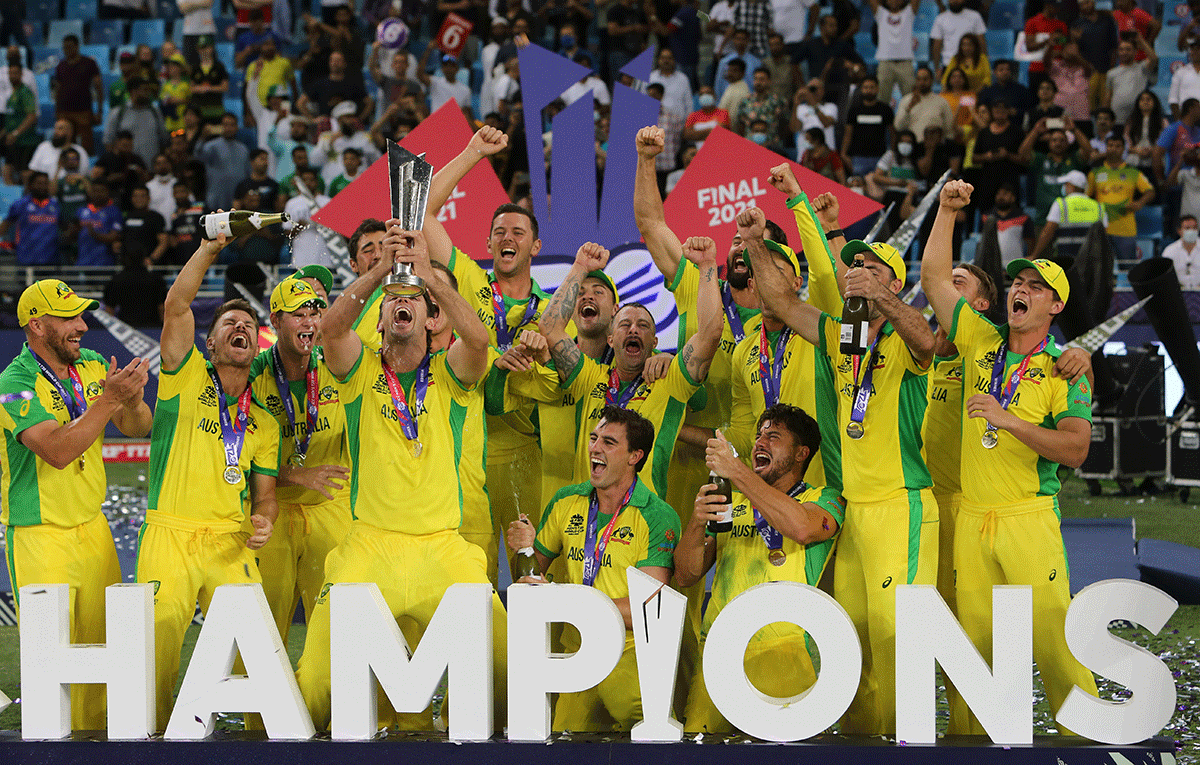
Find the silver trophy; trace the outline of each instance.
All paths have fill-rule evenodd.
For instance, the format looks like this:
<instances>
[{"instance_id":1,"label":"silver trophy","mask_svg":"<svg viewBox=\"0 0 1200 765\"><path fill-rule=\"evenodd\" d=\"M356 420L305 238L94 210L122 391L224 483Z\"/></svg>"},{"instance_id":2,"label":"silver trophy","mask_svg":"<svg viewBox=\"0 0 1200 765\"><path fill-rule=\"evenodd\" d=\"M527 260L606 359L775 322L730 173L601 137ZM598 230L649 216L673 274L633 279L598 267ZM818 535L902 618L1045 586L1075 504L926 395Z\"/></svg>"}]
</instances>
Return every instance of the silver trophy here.
<instances>
[{"instance_id":1,"label":"silver trophy","mask_svg":"<svg viewBox=\"0 0 1200 765\"><path fill-rule=\"evenodd\" d=\"M432 176L432 165L424 160L425 154L416 155L389 140L387 146L392 217L399 220L406 231L422 230ZM427 288L425 282L414 273L409 263L394 263L393 272L384 279L383 289L387 294L411 297L423 294Z\"/></svg>"}]
</instances>

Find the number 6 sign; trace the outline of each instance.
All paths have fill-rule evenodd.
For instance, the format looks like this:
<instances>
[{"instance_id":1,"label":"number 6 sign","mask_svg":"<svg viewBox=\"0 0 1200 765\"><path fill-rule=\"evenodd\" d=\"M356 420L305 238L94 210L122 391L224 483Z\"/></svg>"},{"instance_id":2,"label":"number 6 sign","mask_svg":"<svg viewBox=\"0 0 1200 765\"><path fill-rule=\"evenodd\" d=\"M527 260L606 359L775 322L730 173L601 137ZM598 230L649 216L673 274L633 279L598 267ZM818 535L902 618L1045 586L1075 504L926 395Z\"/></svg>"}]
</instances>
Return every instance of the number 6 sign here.
<instances>
[{"instance_id":1,"label":"number 6 sign","mask_svg":"<svg viewBox=\"0 0 1200 765\"><path fill-rule=\"evenodd\" d=\"M449 13L439 31L436 38L438 48L448 55L458 57L465 46L467 37L473 29L473 24L466 19L454 13Z\"/></svg>"}]
</instances>

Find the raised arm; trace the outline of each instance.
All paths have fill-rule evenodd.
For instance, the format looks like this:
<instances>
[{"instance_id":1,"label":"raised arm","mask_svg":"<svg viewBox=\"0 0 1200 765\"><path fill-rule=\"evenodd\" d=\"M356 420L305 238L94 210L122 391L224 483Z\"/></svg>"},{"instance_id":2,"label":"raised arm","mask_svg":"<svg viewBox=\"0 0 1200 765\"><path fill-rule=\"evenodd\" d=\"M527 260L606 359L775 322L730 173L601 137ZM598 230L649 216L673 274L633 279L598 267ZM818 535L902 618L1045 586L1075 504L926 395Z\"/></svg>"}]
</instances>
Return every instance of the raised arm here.
<instances>
[{"instance_id":1,"label":"raised arm","mask_svg":"<svg viewBox=\"0 0 1200 765\"><path fill-rule=\"evenodd\" d=\"M868 299L893 326L921 367L927 367L934 357L935 337L921 311L903 302L896 293L882 282L866 268L855 268L848 271L846 279L846 297L859 296ZM900 280L894 279L893 284Z\"/></svg>"},{"instance_id":2,"label":"raised arm","mask_svg":"<svg viewBox=\"0 0 1200 765\"><path fill-rule=\"evenodd\" d=\"M215 240L202 239L196 251L181 270L169 289L164 305L164 322L160 340L160 352L162 369L172 372L178 370L187 355L195 345L195 322L191 306L203 282L206 272L229 241L224 233Z\"/></svg>"},{"instance_id":3,"label":"raised arm","mask_svg":"<svg viewBox=\"0 0 1200 765\"><path fill-rule=\"evenodd\" d=\"M952 237L956 213L969 203L973 187L965 181L951 180L944 185L939 195L939 209L928 239L923 250L920 277L922 288L935 312L940 326L949 328L953 321L955 308L961 296L953 282L953 266Z\"/></svg>"},{"instance_id":4,"label":"raised arm","mask_svg":"<svg viewBox=\"0 0 1200 765\"><path fill-rule=\"evenodd\" d=\"M697 266L700 272L697 306L698 329L680 352L680 360L691 379L697 381L704 380L720 342L723 327L724 317L717 281L716 246L714 241L707 237L690 237L683 245L682 254Z\"/></svg>"},{"instance_id":5,"label":"raised arm","mask_svg":"<svg viewBox=\"0 0 1200 765\"><path fill-rule=\"evenodd\" d=\"M741 212L737 218L738 234L746 244L746 253L749 258L760 300L779 318L811 344L819 346L820 341L819 325L821 312L814 307L800 300L793 289L794 277L783 272L776 264L764 242L765 216L761 210L755 207Z\"/></svg>"},{"instance_id":6,"label":"raised arm","mask_svg":"<svg viewBox=\"0 0 1200 765\"><path fill-rule=\"evenodd\" d=\"M785 163L772 168L770 179L772 185L787 196L787 202L793 213L804 257L808 263L808 294L810 302L820 310L833 315L840 314L843 306L841 295L844 290L845 265L834 254L833 243L826 239L826 232L834 232L838 252L846 242L838 224L839 205L835 195L825 192L811 202L801 190L789 165Z\"/></svg>"},{"instance_id":7,"label":"raised arm","mask_svg":"<svg viewBox=\"0 0 1200 765\"><path fill-rule=\"evenodd\" d=\"M665 143L665 132L660 128L651 126L640 129L635 138L638 154L633 203L636 224L655 263L668 285L673 284L680 264L682 247L678 238L666 223L662 200L658 190L655 159L663 150Z\"/></svg>"},{"instance_id":8,"label":"raised arm","mask_svg":"<svg viewBox=\"0 0 1200 765\"><path fill-rule=\"evenodd\" d=\"M609 251L597 244L589 242L579 248L574 262L566 277L555 292L551 301L542 314L539 321L539 331L547 340L553 361L561 379L565 381L580 363L581 353L576 343L565 331L574 313L582 282L589 272L604 269L609 257Z\"/></svg>"},{"instance_id":9,"label":"raised arm","mask_svg":"<svg viewBox=\"0 0 1200 765\"><path fill-rule=\"evenodd\" d=\"M394 260L387 250L369 271L343 290L322 318L321 334L325 360L331 372L340 378L348 374L360 357L363 346L361 340L354 330L354 324L364 310L367 300L380 285L387 274L392 271ZM388 221L389 225L399 221Z\"/></svg>"},{"instance_id":10,"label":"raised arm","mask_svg":"<svg viewBox=\"0 0 1200 765\"><path fill-rule=\"evenodd\" d=\"M431 181L423 227L430 258L448 266L453 245L443 226L437 219L438 212L450 197L455 187L477 163L485 157L494 155L508 146L508 136L498 129L485 125L474 134L465 148L453 159L436 172Z\"/></svg>"}]
</instances>

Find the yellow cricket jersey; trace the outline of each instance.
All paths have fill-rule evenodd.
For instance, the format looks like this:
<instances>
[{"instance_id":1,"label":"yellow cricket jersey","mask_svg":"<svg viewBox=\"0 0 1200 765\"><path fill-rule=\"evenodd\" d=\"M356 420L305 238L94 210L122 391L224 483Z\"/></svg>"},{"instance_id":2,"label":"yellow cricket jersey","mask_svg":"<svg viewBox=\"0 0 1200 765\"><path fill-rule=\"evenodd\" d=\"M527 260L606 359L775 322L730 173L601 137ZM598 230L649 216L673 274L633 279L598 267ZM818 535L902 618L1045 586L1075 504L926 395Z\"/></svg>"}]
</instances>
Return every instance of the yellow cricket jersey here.
<instances>
[{"instance_id":1,"label":"yellow cricket jersey","mask_svg":"<svg viewBox=\"0 0 1200 765\"><path fill-rule=\"evenodd\" d=\"M731 532L716 535L716 564L710 601L705 611L701 632L703 638L724 606L747 589L768 582L799 582L815 587L819 583L836 537L806 546L783 536L782 549L787 558L780 567L769 562L767 547L755 524L753 509L748 499L735 489L731 498L733 525ZM831 515L840 527L844 520L845 503L835 487L808 486L794 498L797 504L814 503ZM757 632L753 640L768 640L782 637L803 635L804 631L799 626L777 621Z\"/></svg>"},{"instance_id":2,"label":"yellow cricket jersey","mask_svg":"<svg viewBox=\"0 0 1200 765\"><path fill-rule=\"evenodd\" d=\"M416 411L420 455L414 455L415 445L404 435L388 387L379 352L363 351L348 374L336 384L345 412L352 469L350 501L353 518L380 528L410 534L428 534L461 527L463 494L458 475L465 445L473 436L471 429L483 431L484 423L467 419L472 399L483 396L478 384L464 385L455 377L443 350L431 355L428 387L423 404ZM410 407L413 403L412 395L416 371L396 374Z\"/></svg>"},{"instance_id":3,"label":"yellow cricket jersey","mask_svg":"<svg viewBox=\"0 0 1200 765\"><path fill-rule=\"evenodd\" d=\"M0 458L0 525L29 526L44 523L67 527L76 526L91 520L100 514L107 487L106 474L102 456L102 436L89 446L82 456L83 468L78 459L60 471L54 468L21 443L17 437L25 430L42 422L55 421L61 425L70 422L68 407L53 385L41 372L27 344L0 376L0 393L13 394L31 390L35 395L31 400L16 400L0 406L0 425L5 431ZM75 363L89 405L102 395L109 363L95 351L80 349L81 357ZM68 379L59 381L68 395L72 395L73 383Z\"/></svg>"},{"instance_id":4,"label":"yellow cricket jersey","mask_svg":"<svg viewBox=\"0 0 1200 765\"><path fill-rule=\"evenodd\" d=\"M865 432L861 439L853 439L844 434L851 415L855 384L852 356L840 354L840 319L822 313L819 324L821 349L833 362L842 450L842 494L851 503L882 502L901 496L907 491L929 488L932 482L922 455L921 429L926 405L928 368L922 369L890 322L881 327L871 393L863 424ZM859 377L865 376L867 356L863 356Z\"/></svg>"},{"instance_id":5,"label":"yellow cricket jersey","mask_svg":"<svg viewBox=\"0 0 1200 765\"><path fill-rule=\"evenodd\" d=\"M329 370L323 358L322 349L318 347L311 354L309 368L317 370L318 412L315 429L309 441L305 465L309 467L320 465L338 465L349 468L351 464L345 433L346 418L333 374ZM295 429L289 421L275 376L276 372L272 354L268 348L257 356L252 364L250 378L254 398L272 415L280 427L281 435L280 466L288 464L296 450L296 438L303 439L308 429L306 380L289 381L289 394L293 401ZM279 502L291 504L318 505L329 501L319 492L299 486L277 487L276 494ZM337 502L349 498L349 483L334 495Z\"/></svg>"},{"instance_id":6,"label":"yellow cricket jersey","mask_svg":"<svg viewBox=\"0 0 1200 765\"><path fill-rule=\"evenodd\" d=\"M251 402L239 464L244 480L232 486L223 479L226 467L218 405L226 405L236 427L238 397L227 395L220 404L208 370L213 366L193 346L178 369L161 371L151 439L148 509L194 520L243 522L252 512L249 482L250 472L274 476L278 473L281 439L279 425L257 399Z\"/></svg>"},{"instance_id":7,"label":"yellow cricket jersey","mask_svg":"<svg viewBox=\"0 0 1200 765\"><path fill-rule=\"evenodd\" d=\"M643 481L639 480L632 493L628 504L620 511L593 586L613 599L629 597L626 571L627 567L661 566L673 569L673 555L680 533L680 525L677 514L665 501L654 495ZM593 487L587 482L565 486L551 500L543 513L534 548L551 559L566 551L566 583L583 583L583 565L590 499ZM597 512L597 544L612 515ZM577 641L569 650L579 647Z\"/></svg>"},{"instance_id":8,"label":"yellow cricket jersey","mask_svg":"<svg viewBox=\"0 0 1200 765\"><path fill-rule=\"evenodd\" d=\"M650 384L639 380L621 385L621 395L635 382L638 386L625 408L635 411L652 423L655 429L654 448L642 471L646 486L660 498L666 495L668 469L687 406L700 410L706 405L702 383L691 379L680 357L676 355L665 377ZM574 468L577 480L586 479L590 474L590 461L588 456L589 436L600 419L605 404L612 366L603 364L581 354L580 362L560 386L575 397L576 416Z\"/></svg>"},{"instance_id":9,"label":"yellow cricket jersey","mask_svg":"<svg viewBox=\"0 0 1200 765\"><path fill-rule=\"evenodd\" d=\"M362 341L368 352L380 350L382 339L381 334L378 328L382 301L384 294L381 286L376 288L366 302L365 306L353 324L353 329Z\"/></svg>"},{"instance_id":10,"label":"yellow cricket jersey","mask_svg":"<svg viewBox=\"0 0 1200 765\"><path fill-rule=\"evenodd\" d=\"M936 494L953 494L961 492L960 477L960 460L963 414L963 366L961 357L957 355L947 358L937 356L929 372L927 405L922 430L923 451Z\"/></svg>"},{"instance_id":11,"label":"yellow cricket jersey","mask_svg":"<svg viewBox=\"0 0 1200 765\"><path fill-rule=\"evenodd\" d=\"M491 362L485 393L486 409L490 419L528 407L531 402L536 402L542 452L542 496L552 496L562 487L575 482L574 469L576 454L576 408L573 394L559 387L559 376L552 362L546 366L535 363L530 371L512 372L495 367L494 362L500 355L497 351Z\"/></svg>"},{"instance_id":12,"label":"yellow cricket jersey","mask_svg":"<svg viewBox=\"0 0 1200 765\"><path fill-rule=\"evenodd\" d=\"M962 429L962 489L964 502L994 505L1056 495L1061 485L1057 477L1058 464L1043 458L1007 431L998 431L998 444L991 450L982 447L981 439L986 427L985 418L964 418ZM1022 419L1052 430L1063 418L1076 417L1091 423L1091 389L1085 377L1073 385L1051 373L1061 352L1052 337L1044 350L1032 358L1020 381L1008 410ZM969 307L964 299L960 299L948 334L959 350L964 366L964 397L989 392L993 362L1000 343L1008 338L1008 325L996 326ZM1005 363L1005 376L1025 357L1010 351Z\"/></svg>"}]
</instances>

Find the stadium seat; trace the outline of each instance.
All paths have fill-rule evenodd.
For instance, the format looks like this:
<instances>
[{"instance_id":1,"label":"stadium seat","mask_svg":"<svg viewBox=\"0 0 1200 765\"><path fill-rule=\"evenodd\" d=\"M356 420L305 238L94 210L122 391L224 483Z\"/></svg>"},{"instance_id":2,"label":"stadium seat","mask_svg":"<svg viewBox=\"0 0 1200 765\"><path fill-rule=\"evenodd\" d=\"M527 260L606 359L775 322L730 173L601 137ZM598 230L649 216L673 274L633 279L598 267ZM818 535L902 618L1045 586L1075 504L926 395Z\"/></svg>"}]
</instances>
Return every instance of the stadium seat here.
<instances>
[{"instance_id":1,"label":"stadium seat","mask_svg":"<svg viewBox=\"0 0 1200 765\"><path fill-rule=\"evenodd\" d=\"M170 20L176 20L181 18L177 3L173 0L158 0L156 4L156 15L159 19Z\"/></svg>"},{"instance_id":2,"label":"stadium seat","mask_svg":"<svg viewBox=\"0 0 1200 765\"><path fill-rule=\"evenodd\" d=\"M1159 99L1165 114L1169 117L1170 111L1168 102L1169 100L1169 90L1170 80L1168 79L1165 83L1161 82L1157 85L1149 88Z\"/></svg>"},{"instance_id":3,"label":"stadium seat","mask_svg":"<svg viewBox=\"0 0 1200 765\"><path fill-rule=\"evenodd\" d=\"M48 21L61 18L58 0L29 0L26 4L26 17L32 20Z\"/></svg>"},{"instance_id":4,"label":"stadium seat","mask_svg":"<svg viewBox=\"0 0 1200 765\"><path fill-rule=\"evenodd\" d=\"M1171 55L1160 55L1158 70L1158 83L1169 85L1174 71L1187 62L1186 56L1183 54L1176 53Z\"/></svg>"},{"instance_id":5,"label":"stadium seat","mask_svg":"<svg viewBox=\"0 0 1200 765\"><path fill-rule=\"evenodd\" d=\"M65 18L70 19L92 20L96 18L97 14L97 3L93 0L66 0L65 7Z\"/></svg>"},{"instance_id":6,"label":"stadium seat","mask_svg":"<svg viewBox=\"0 0 1200 765\"><path fill-rule=\"evenodd\" d=\"M53 130L56 119L55 112L55 106L52 100L39 99L39 111L37 123L37 129L45 133Z\"/></svg>"},{"instance_id":7,"label":"stadium seat","mask_svg":"<svg viewBox=\"0 0 1200 765\"><path fill-rule=\"evenodd\" d=\"M226 68L231 76L236 69L234 52L235 48L234 43L224 42L218 42L215 46L215 51L216 57Z\"/></svg>"},{"instance_id":8,"label":"stadium seat","mask_svg":"<svg viewBox=\"0 0 1200 765\"><path fill-rule=\"evenodd\" d=\"M865 60L873 60L876 56L876 45L869 32L859 32L854 35L854 42L855 48L859 55Z\"/></svg>"},{"instance_id":9,"label":"stadium seat","mask_svg":"<svg viewBox=\"0 0 1200 765\"><path fill-rule=\"evenodd\" d=\"M1168 30L1165 30L1159 34L1154 43L1154 49L1156 54L1161 57L1166 56L1175 56L1184 55L1178 50L1177 43L1177 32L1174 33Z\"/></svg>"},{"instance_id":10,"label":"stadium seat","mask_svg":"<svg viewBox=\"0 0 1200 765\"><path fill-rule=\"evenodd\" d=\"M1190 22L1191 18L1191 12L1189 7L1184 0L1167 0L1164 3L1163 18L1162 20L1164 24L1173 26L1184 25ZM1175 36L1171 35L1173 41Z\"/></svg>"},{"instance_id":11,"label":"stadium seat","mask_svg":"<svg viewBox=\"0 0 1200 765\"><path fill-rule=\"evenodd\" d=\"M989 29L986 33L986 45L988 58L993 60L1011 57L1014 49L1015 41L1015 33L1011 30L997 30Z\"/></svg>"},{"instance_id":12,"label":"stadium seat","mask_svg":"<svg viewBox=\"0 0 1200 765\"><path fill-rule=\"evenodd\" d=\"M84 37L84 28L83 21L79 19L56 19L49 22L46 38L46 46L61 49L63 37L69 34L74 34L82 41Z\"/></svg>"},{"instance_id":13,"label":"stadium seat","mask_svg":"<svg viewBox=\"0 0 1200 765\"><path fill-rule=\"evenodd\" d=\"M107 45L110 49L124 44L126 36L126 21L118 19L98 20L91 22L89 43Z\"/></svg>"},{"instance_id":14,"label":"stadium seat","mask_svg":"<svg viewBox=\"0 0 1200 765\"><path fill-rule=\"evenodd\" d=\"M964 239L961 246L960 257L960 262L965 263L969 263L974 262L976 252L981 238L978 234L972 234Z\"/></svg>"},{"instance_id":15,"label":"stadium seat","mask_svg":"<svg viewBox=\"0 0 1200 765\"><path fill-rule=\"evenodd\" d=\"M239 128L237 135L238 140L245 144L250 151L255 151L258 147L258 140L256 130L248 128ZM239 122L240 125L240 117Z\"/></svg>"},{"instance_id":16,"label":"stadium seat","mask_svg":"<svg viewBox=\"0 0 1200 765\"><path fill-rule=\"evenodd\" d=\"M48 62L52 60L57 61L62 59L61 43L59 47L39 46L35 46L33 54L36 63Z\"/></svg>"},{"instance_id":17,"label":"stadium seat","mask_svg":"<svg viewBox=\"0 0 1200 765\"><path fill-rule=\"evenodd\" d=\"M19 185L14 185L0 184L0 212L7 213L12 204L24 195L24 188Z\"/></svg>"},{"instance_id":18,"label":"stadium seat","mask_svg":"<svg viewBox=\"0 0 1200 765\"><path fill-rule=\"evenodd\" d=\"M930 58L929 51L929 33L914 32L914 61L918 64L928 62Z\"/></svg>"},{"instance_id":19,"label":"stadium seat","mask_svg":"<svg viewBox=\"0 0 1200 765\"><path fill-rule=\"evenodd\" d=\"M1158 251L1156 240L1151 238L1139 237L1137 240L1137 257L1139 261L1145 260L1156 256Z\"/></svg>"},{"instance_id":20,"label":"stadium seat","mask_svg":"<svg viewBox=\"0 0 1200 765\"><path fill-rule=\"evenodd\" d=\"M161 19L143 19L133 21L131 27L130 43L136 44L146 44L157 50L165 40L165 22Z\"/></svg>"},{"instance_id":21,"label":"stadium seat","mask_svg":"<svg viewBox=\"0 0 1200 765\"><path fill-rule=\"evenodd\" d=\"M1138 231L1142 236L1161 239L1163 235L1163 207L1159 205L1149 205L1135 212L1135 217Z\"/></svg>"},{"instance_id":22,"label":"stadium seat","mask_svg":"<svg viewBox=\"0 0 1200 765\"><path fill-rule=\"evenodd\" d=\"M243 124L244 106L244 101L240 98L232 98L226 97L223 102L225 110L237 116L239 125Z\"/></svg>"},{"instance_id":23,"label":"stadium seat","mask_svg":"<svg viewBox=\"0 0 1200 765\"><path fill-rule=\"evenodd\" d=\"M988 17L988 27L993 30L1019 30L1024 28L1024 16L1023 3L1013 0L997 0L991 6Z\"/></svg>"},{"instance_id":24,"label":"stadium seat","mask_svg":"<svg viewBox=\"0 0 1200 765\"><path fill-rule=\"evenodd\" d=\"M51 92L50 82L51 74L50 70L45 72L35 73L34 76L36 87L36 95L40 103L48 102L53 103L54 99Z\"/></svg>"},{"instance_id":25,"label":"stadium seat","mask_svg":"<svg viewBox=\"0 0 1200 765\"><path fill-rule=\"evenodd\" d=\"M82 55L94 59L102 72L108 70L111 66L111 47L101 44L82 45L80 50Z\"/></svg>"},{"instance_id":26,"label":"stadium seat","mask_svg":"<svg viewBox=\"0 0 1200 765\"><path fill-rule=\"evenodd\" d=\"M928 0L923 0L920 5L914 20L913 28L915 32L923 32L928 33L931 29L938 12L936 5Z\"/></svg>"}]
</instances>

